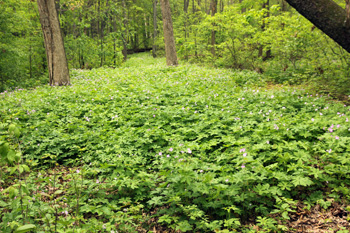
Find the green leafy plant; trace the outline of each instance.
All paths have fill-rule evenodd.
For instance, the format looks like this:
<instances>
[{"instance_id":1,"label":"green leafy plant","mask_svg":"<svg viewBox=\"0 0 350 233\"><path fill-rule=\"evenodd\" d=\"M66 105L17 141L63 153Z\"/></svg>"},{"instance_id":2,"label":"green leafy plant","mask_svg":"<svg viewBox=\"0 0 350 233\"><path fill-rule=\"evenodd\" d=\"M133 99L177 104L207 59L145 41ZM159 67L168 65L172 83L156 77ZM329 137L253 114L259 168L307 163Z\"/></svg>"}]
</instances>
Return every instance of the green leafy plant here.
<instances>
[{"instance_id":1,"label":"green leafy plant","mask_svg":"<svg viewBox=\"0 0 350 233\"><path fill-rule=\"evenodd\" d=\"M187 232L198 231L203 232L254 231L253 227L269 231L288 231L286 223L299 205L309 209L319 204L325 210L335 201L348 206L349 186L349 107L333 102L320 94L288 86L269 88L261 75L253 72L206 68L184 63L178 67L166 67L163 59L154 59L144 54L135 56L122 67L85 70L71 70L73 86L55 88L44 86L31 90L19 90L0 94L0 120L2 128L1 151L6 151L6 156L1 157L7 169L2 168L2 186L5 190L0 197L0 229L4 232L11 232L24 225L34 224L36 232L112 232L124 232L151 231L155 228ZM8 159L8 152L12 149L21 159Z\"/></svg>"}]
</instances>

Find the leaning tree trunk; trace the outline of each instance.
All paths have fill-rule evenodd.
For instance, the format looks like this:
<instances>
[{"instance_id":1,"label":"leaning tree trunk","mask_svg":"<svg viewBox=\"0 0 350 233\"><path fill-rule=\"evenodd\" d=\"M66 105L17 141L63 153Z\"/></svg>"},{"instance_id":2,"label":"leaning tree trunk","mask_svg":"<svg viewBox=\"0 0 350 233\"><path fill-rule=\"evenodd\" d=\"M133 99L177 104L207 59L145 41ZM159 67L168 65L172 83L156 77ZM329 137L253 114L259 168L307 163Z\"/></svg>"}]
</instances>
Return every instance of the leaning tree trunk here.
<instances>
[{"instance_id":1,"label":"leaning tree trunk","mask_svg":"<svg viewBox=\"0 0 350 233\"><path fill-rule=\"evenodd\" d=\"M170 7L169 0L160 0L163 23L164 37L165 45L166 61L168 66L177 66L178 64L176 51L175 42L173 31L173 27Z\"/></svg>"},{"instance_id":2,"label":"leaning tree trunk","mask_svg":"<svg viewBox=\"0 0 350 233\"><path fill-rule=\"evenodd\" d=\"M40 22L42 27L46 53L49 72L49 77L50 85L55 86L69 85L70 83L69 71L65 51L61 31L57 12L54 0L37 0L40 18Z\"/></svg>"},{"instance_id":3,"label":"leaning tree trunk","mask_svg":"<svg viewBox=\"0 0 350 233\"><path fill-rule=\"evenodd\" d=\"M348 25L349 20L347 18L347 14L345 10L332 0L285 0L302 15L313 23L317 27L321 30L336 42L347 51L350 53L350 28Z\"/></svg>"}]
</instances>

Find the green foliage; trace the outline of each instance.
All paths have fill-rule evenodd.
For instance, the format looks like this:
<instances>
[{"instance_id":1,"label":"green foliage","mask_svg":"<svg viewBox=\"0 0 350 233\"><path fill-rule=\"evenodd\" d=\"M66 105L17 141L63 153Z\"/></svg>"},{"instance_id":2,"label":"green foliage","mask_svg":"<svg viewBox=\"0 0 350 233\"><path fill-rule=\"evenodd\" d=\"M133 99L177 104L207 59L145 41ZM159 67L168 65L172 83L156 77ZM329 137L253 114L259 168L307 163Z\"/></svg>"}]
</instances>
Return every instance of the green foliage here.
<instances>
[{"instance_id":1,"label":"green foliage","mask_svg":"<svg viewBox=\"0 0 350 233\"><path fill-rule=\"evenodd\" d=\"M101 55L102 57L102 65L108 67L115 67L120 66L123 61L123 58L121 53L120 40L114 35L109 35L103 43L103 51L100 51L100 42L92 39L84 34L77 38L72 35L67 36L65 39L65 44L67 56L68 61L71 68L82 68L89 69L94 68L101 67Z\"/></svg>"},{"instance_id":2,"label":"green foliage","mask_svg":"<svg viewBox=\"0 0 350 233\"><path fill-rule=\"evenodd\" d=\"M62 12L60 20L65 36L65 47L70 68L77 68L88 69L102 67L115 67L120 66L123 60L122 52L124 41L127 49L149 48L150 35L148 23L145 18L152 5L148 2L140 1L108 1L104 0L88 2L60 0L59 8Z\"/></svg>"},{"instance_id":3,"label":"green foliage","mask_svg":"<svg viewBox=\"0 0 350 233\"><path fill-rule=\"evenodd\" d=\"M177 52L180 59L212 66L255 71L264 74L270 82L296 85L305 84L323 94L329 94L343 100L350 94L349 90L350 58L348 53L342 49L304 18L281 1L271 0L268 7L265 1L244 0L239 3L235 1L219 1L218 12L212 17L209 4L191 1L186 13L182 1L176 0L171 3ZM151 49L153 41L158 48L157 55L164 55L164 41L159 3L157 7L157 37L153 39L153 12L152 1L111 1L103 0L95 1L61 0L57 6L68 60L70 68L78 68L89 69L101 67L119 67L123 61L122 49L126 49L130 52L136 52L140 49ZM1 31L0 44L0 91L12 89L16 87L32 87L48 82L47 73L46 57L36 3L32 1L9 0L0 5L0 27ZM213 46L211 36L215 31L215 42ZM344 8L344 0L336 2ZM214 46L215 54L211 54Z\"/></svg>"},{"instance_id":4,"label":"green foliage","mask_svg":"<svg viewBox=\"0 0 350 233\"><path fill-rule=\"evenodd\" d=\"M21 153L15 149L18 149L18 141L17 141L21 134L19 127L14 124L10 124L6 132L6 128L7 124L6 123L1 125L0 144L0 164L4 166L17 164L20 162L21 158ZM0 179L0 183L2 182Z\"/></svg>"},{"instance_id":5,"label":"green foliage","mask_svg":"<svg viewBox=\"0 0 350 233\"><path fill-rule=\"evenodd\" d=\"M269 80L276 83L293 84L307 83L321 93L330 93L334 96L344 99L344 95L349 95L349 54L304 18L293 10L281 10L280 1L271 1L269 6L262 8L264 1L258 1L245 0L241 4L237 3L226 5L224 11L220 11L212 16L201 6L195 5L195 12L190 10L188 14L182 13L175 17L174 27L178 53L179 57L193 62L202 63L219 67L228 67L236 69L246 69L264 73ZM215 57L212 53L211 35L215 30Z\"/></svg>"},{"instance_id":6,"label":"green foliage","mask_svg":"<svg viewBox=\"0 0 350 233\"><path fill-rule=\"evenodd\" d=\"M43 47L41 30L38 18L36 14L36 2L15 0L11 0L7 1L2 1L0 5L0 73L0 92L11 88L20 87L24 87L40 85L42 82L39 78L44 72L46 64L45 55L45 50Z\"/></svg>"},{"instance_id":7,"label":"green foliage","mask_svg":"<svg viewBox=\"0 0 350 233\"><path fill-rule=\"evenodd\" d=\"M289 231L283 224L296 209L297 203L302 203L307 207L319 205L326 210L330 205L330 200L347 203L349 196L349 139L349 107L339 103L330 102L319 94L307 93L303 90L290 88L264 89L265 84L260 75L254 72L240 72L223 69L206 68L185 64L175 67L166 67L164 60L141 55L133 58L122 67L112 69L72 70L72 87L39 87L34 90L18 90L0 94L0 122L6 130L1 141L1 151L7 151L4 162L9 163L7 147L23 153L24 162L13 159L15 169L3 171L7 178L0 199L0 231L9 232L27 224L35 224L37 232L74 232L110 231L135 232L141 229L151 231L156 224L183 232L225 232L234 231L249 232L248 225L253 220L258 227L266 231ZM37 171L29 172L28 165L36 167ZM58 164L72 167L67 169ZM20 140L11 141L14 136Z\"/></svg>"}]
</instances>

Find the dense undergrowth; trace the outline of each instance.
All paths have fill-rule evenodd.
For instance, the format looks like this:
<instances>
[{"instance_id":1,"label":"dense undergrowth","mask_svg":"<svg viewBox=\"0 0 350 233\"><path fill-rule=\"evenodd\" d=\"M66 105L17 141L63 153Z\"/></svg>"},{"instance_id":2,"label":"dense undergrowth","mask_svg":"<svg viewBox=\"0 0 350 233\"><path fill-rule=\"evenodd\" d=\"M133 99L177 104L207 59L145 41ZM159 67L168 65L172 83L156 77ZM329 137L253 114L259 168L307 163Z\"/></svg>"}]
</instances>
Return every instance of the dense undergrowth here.
<instances>
[{"instance_id":1,"label":"dense undergrowth","mask_svg":"<svg viewBox=\"0 0 350 233\"><path fill-rule=\"evenodd\" d=\"M131 59L122 67L114 69L72 70L72 86L64 87L40 86L31 90L19 90L0 93L0 147L1 157L0 192L0 232L25 232L31 230L38 232L147 232L159 227L185 232L255 232L294 231L285 225L298 204L307 210L317 205L326 210L334 201L347 207L350 196L350 148L350 138L349 107L340 103L332 102L317 94L290 87L268 88L260 75L254 72L236 72L224 69L214 69L185 64L178 67L166 67L163 60L141 55Z\"/></svg>"}]
</instances>

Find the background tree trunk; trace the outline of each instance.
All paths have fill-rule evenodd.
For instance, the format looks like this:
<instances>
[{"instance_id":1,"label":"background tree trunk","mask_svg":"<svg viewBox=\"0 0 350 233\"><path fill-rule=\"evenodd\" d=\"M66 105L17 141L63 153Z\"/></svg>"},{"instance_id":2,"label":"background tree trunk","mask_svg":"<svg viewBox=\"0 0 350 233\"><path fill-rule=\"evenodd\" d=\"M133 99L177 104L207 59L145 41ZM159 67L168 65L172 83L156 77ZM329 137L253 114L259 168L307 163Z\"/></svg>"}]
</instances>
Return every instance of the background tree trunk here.
<instances>
[{"instance_id":1,"label":"background tree trunk","mask_svg":"<svg viewBox=\"0 0 350 233\"><path fill-rule=\"evenodd\" d=\"M281 11L287 11L288 10L287 7L288 5L285 0L281 0Z\"/></svg>"},{"instance_id":2,"label":"background tree trunk","mask_svg":"<svg viewBox=\"0 0 350 233\"><path fill-rule=\"evenodd\" d=\"M200 11L201 7L200 2L200 0L198 0L198 10L197 8L195 4L195 0L191 0L193 1L192 4L192 13L195 18L197 17L195 15L197 11ZM197 30L194 30L194 39L195 53L195 57L198 57L197 46ZM194 20L195 24L197 24L198 23L196 19Z\"/></svg>"},{"instance_id":3,"label":"background tree trunk","mask_svg":"<svg viewBox=\"0 0 350 233\"><path fill-rule=\"evenodd\" d=\"M178 64L176 51L175 42L173 31L173 26L170 7L169 0L160 0L161 5L161 9L163 21L164 38L165 42L165 49L167 65L170 66L177 66Z\"/></svg>"},{"instance_id":4,"label":"background tree trunk","mask_svg":"<svg viewBox=\"0 0 350 233\"><path fill-rule=\"evenodd\" d=\"M62 36L58 16L54 0L37 0L40 18L40 21L43 33L48 67L49 71L49 75L50 85L60 86L65 85L69 85L70 83L69 71Z\"/></svg>"},{"instance_id":5,"label":"background tree trunk","mask_svg":"<svg viewBox=\"0 0 350 233\"><path fill-rule=\"evenodd\" d=\"M215 57L216 53L215 51L216 37L215 37L216 35L216 31L214 30L212 30L211 35L211 52L214 57ZM212 0L211 5L211 16L216 16L214 15L218 12L217 11L218 0ZM215 26L215 25L216 24L212 25Z\"/></svg>"},{"instance_id":6,"label":"background tree trunk","mask_svg":"<svg viewBox=\"0 0 350 233\"><path fill-rule=\"evenodd\" d=\"M285 0L302 15L313 23L317 27L321 30L336 42L347 51L350 53L350 28L346 24L347 15L345 10L332 0Z\"/></svg>"},{"instance_id":7,"label":"background tree trunk","mask_svg":"<svg viewBox=\"0 0 350 233\"><path fill-rule=\"evenodd\" d=\"M188 32L188 21L189 19L188 12L190 0L184 0L184 12L185 16L184 23L184 30L185 44L187 44ZM188 60L187 49L185 51L185 59Z\"/></svg>"},{"instance_id":8,"label":"background tree trunk","mask_svg":"<svg viewBox=\"0 0 350 233\"><path fill-rule=\"evenodd\" d=\"M241 8L241 13L245 13L246 12L246 8ZM239 0L240 5L243 1L244 0Z\"/></svg>"},{"instance_id":9,"label":"background tree trunk","mask_svg":"<svg viewBox=\"0 0 350 233\"><path fill-rule=\"evenodd\" d=\"M153 0L153 29L154 27L153 34L153 43L152 54L155 59L157 56L157 46L156 42L157 38L157 31L158 27L157 22L157 0Z\"/></svg>"},{"instance_id":10,"label":"background tree trunk","mask_svg":"<svg viewBox=\"0 0 350 233\"><path fill-rule=\"evenodd\" d=\"M268 17L269 19L270 15L270 11L269 0L267 0L263 3L262 8L267 10L266 11L265 15L264 13L262 25L261 27L262 31L265 31L266 29L266 22ZM258 56L263 58L263 59L264 61L270 58L271 58L271 51L269 48L266 52L266 55L263 57L263 52L264 48L262 44L259 48L259 51Z\"/></svg>"},{"instance_id":11,"label":"background tree trunk","mask_svg":"<svg viewBox=\"0 0 350 233\"><path fill-rule=\"evenodd\" d=\"M124 61L128 60L127 59L127 47L129 34L128 31L128 19L127 8L125 0L122 0L123 12L123 19L124 31L124 35L122 36L123 44L123 48L122 52Z\"/></svg>"}]
</instances>

